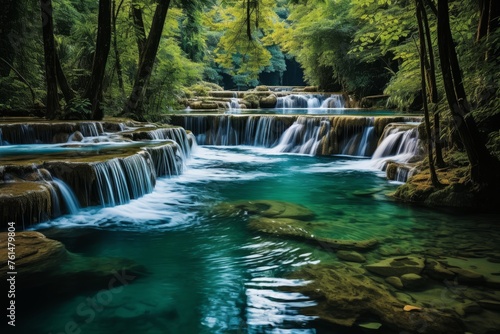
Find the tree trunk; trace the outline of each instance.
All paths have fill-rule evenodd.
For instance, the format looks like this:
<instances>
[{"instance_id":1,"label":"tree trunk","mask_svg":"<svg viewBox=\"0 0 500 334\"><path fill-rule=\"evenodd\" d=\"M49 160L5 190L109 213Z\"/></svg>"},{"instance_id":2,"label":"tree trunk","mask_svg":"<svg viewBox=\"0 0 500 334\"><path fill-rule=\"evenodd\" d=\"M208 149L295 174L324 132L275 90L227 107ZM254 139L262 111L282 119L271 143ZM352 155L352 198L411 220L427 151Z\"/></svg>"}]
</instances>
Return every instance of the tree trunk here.
<instances>
[{"instance_id":1,"label":"tree trunk","mask_svg":"<svg viewBox=\"0 0 500 334\"><path fill-rule=\"evenodd\" d=\"M135 115L137 119L144 120L144 111L142 107L140 108L145 93L146 87L152 72L157 52L161 38L166 17L170 3L170 0L159 0L153 19L149 35L147 41L134 83L134 86L128 101L125 106L124 111L126 113L131 113Z\"/></svg>"},{"instance_id":2,"label":"tree trunk","mask_svg":"<svg viewBox=\"0 0 500 334\"><path fill-rule=\"evenodd\" d=\"M496 30L500 25L500 2L497 0L479 0L479 7L480 13L478 27L476 35L476 42L479 42L484 39L489 40L490 34ZM488 48L485 53L485 60L488 60L490 57L494 59L498 58L500 55L500 50L496 49Z\"/></svg>"},{"instance_id":3,"label":"tree trunk","mask_svg":"<svg viewBox=\"0 0 500 334\"><path fill-rule=\"evenodd\" d=\"M139 65L142 61L142 55L145 49L147 40L146 39L146 35L145 31L143 18L142 13L142 9L136 4L132 4L132 12L131 14L133 19L136 37L138 47L139 57Z\"/></svg>"},{"instance_id":4,"label":"tree trunk","mask_svg":"<svg viewBox=\"0 0 500 334\"><path fill-rule=\"evenodd\" d=\"M47 111L46 116L49 119L53 119L56 117L60 110L57 87L56 58L56 53L53 29L53 17L52 19L53 12L51 0L40 0L42 23L42 30L44 50L44 54L46 78L47 93L46 102Z\"/></svg>"},{"instance_id":5,"label":"tree trunk","mask_svg":"<svg viewBox=\"0 0 500 334\"><path fill-rule=\"evenodd\" d=\"M436 77L435 60L430 29L425 5L421 0L420 2L421 10L420 10L423 28L425 33L425 42L427 47L428 57L428 63L426 60L426 69L428 81L427 85L429 88L430 101L434 104L433 110L434 126L433 142L435 147L436 165L441 168L445 166L442 151L440 128L440 117L437 106L439 101Z\"/></svg>"},{"instance_id":6,"label":"tree trunk","mask_svg":"<svg viewBox=\"0 0 500 334\"><path fill-rule=\"evenodd\" d=\"M94 55L92 72L84 97L89 99L91 106L92 119L102 119L103 113L100 107L100 96L102 96L103 82L107 60L109 53L111 41L111 0L100 0L99 3L98 26L96 45L96 50Z\"/></svg>"},{"instance_id":7,"label":"tree trunk","mask_svg":"<svg viewBox=\"0 0 500 334\"><path fill-rule=\"evenodd\" d=\"M416 13L418 26L420 47L419 54L420 62L421 80L422 102L423 100L425 126L427 138L427 147L430 173L432 185L436 187L441 186L437 176L434 163L433 154L433 143L432 136L429 113L427 97L427 75L428 71L427 69L428 57L427 53L425 31L424 33L423 15L422 15L425 10L421 0L416 0ZM432 86L430 90L434 90Z\"/></svg>"},{"instance_id":8,"label":"tree trunk","mask_svg":"<svg viewBox=\"0 0 500 334\"><path fill-rule=\"evenodd\" d=\"M124 0L121 0L117 8L116 7L116 2L117 1L113 0L112 4L113 6L112 12L113 12L112 16L113 38L113 44L115 56L115 65L117 73L119 88L123 96L125 95L122 70L120 55L117 44L117 32L116 23L119 12Z\"/></svg>"},{"instance_id":9,"label":"tree trunk","mask_svg":"<svg viewBox=\"0 0 500 334\"><path fill-rule=\"evenodd\" d=\"M458 60L451 33L449 19L448 4L448 0L438 0L438 43L444 86L453 121L465 148L471 168L470 175L472 182L479 185L488 183L492 171L491 169L492 159L481 138L475 122L469 113L469 107L462 81Z\"/></svg>"},{"instance_id":10,"label":"tree trunk","mask_svg":"<svg viewBox=\"0 0 500 334\"><path fill-rule=\"evenodd\" d=\"M71 88L67 81L67 79L63 71L58 54L56 53L56 69L57 81L60 88L63 94L64 98L67 104L68 103L74 99L75 95L74 91Z\"/></svg>"}]
</instances>

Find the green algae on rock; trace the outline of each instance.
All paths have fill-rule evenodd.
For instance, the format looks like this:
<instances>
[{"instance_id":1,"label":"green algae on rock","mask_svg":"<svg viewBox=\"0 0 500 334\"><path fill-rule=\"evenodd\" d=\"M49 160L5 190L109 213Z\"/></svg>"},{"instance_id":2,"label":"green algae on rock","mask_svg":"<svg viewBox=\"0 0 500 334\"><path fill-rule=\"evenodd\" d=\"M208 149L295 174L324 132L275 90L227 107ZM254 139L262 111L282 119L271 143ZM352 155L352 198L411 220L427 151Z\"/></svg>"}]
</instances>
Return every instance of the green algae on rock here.
<instances>
[{"instance_id":1,"label":"green algae on rock","mask_svg":"<svg viewBox=\"0 0 500 334\"><path fill-rule=\"evenodd\" d=\"M307 265L291 275L292 278L304 279L311 282L305 286L292 288L295 290L320 301L317 305L303 309L304 314L317 315L323 320L338 325L350 327L367 315L378 318L384 326L413 333L423 332L428 333L464 333L464 327L460 319L454 313L430 308L423 308L418 312L408 312L403 309L405 304L394 297L387 287L376 282L364 275L364 270L345 267L337 267L325 265Z\"/></svg>"}]
</instances>

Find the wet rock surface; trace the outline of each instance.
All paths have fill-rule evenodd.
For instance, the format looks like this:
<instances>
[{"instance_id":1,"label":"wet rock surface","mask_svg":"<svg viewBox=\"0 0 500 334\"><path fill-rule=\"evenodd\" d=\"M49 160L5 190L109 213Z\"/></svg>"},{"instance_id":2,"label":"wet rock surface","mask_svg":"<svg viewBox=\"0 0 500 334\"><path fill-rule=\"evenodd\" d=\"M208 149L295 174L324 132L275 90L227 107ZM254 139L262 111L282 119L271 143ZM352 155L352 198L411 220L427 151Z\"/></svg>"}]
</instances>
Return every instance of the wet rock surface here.
<instances>
[{"instance_id":1,"label":"wet rock surface","mask_svg":"<svg viewBox=\"0 0 500 334\"><path fill-rule=\"evenodd\" d=\"M370 315L379 319L385 328L402 330L412 333L424 332L429 333L464 333L464 327L460 319L451 313L432 308L424 308L414 311L405 311L405 304L394 297L384 285L377 283L365 275L362 271L349 268L317 265L304 267L291 277L299 277L313 282L297 290L320 301L317 305L303 311L307 314L318 314L322 319L334 324L351 327L363 316Z\"/></svg>"}]
</instances>

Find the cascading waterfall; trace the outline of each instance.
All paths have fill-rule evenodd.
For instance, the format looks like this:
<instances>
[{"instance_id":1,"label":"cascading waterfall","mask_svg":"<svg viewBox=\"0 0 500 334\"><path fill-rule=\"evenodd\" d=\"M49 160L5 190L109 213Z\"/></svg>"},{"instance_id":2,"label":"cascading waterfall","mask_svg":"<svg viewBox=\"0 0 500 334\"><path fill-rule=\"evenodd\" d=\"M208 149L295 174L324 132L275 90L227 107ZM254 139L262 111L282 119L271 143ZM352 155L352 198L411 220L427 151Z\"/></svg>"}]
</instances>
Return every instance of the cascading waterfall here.
<instances>
[{"instance_id":1,"label":"cascading waterfall","mask_svg":"<svg viewBox=\"0 0 500 334\"><path fill-rule=\"evenodd\" d=\"M53 177L53 181L56 185L59 190L60 194L68 212L68 213L72 214L76 214L80 208L80 206L76 197L74 193L68 185L61 180ZM58 204L59 206L59 200L57 200Z\"/></svg>"},{"instance_id":2,"label":"cascading waterfall","mask_svg":"<svg viewBox=\"0 0 500 334\"><path fill-rule=\"evenodd\" d=\"M379 144L372 158L374 167L386 171L389 161L401 164L409 163L415 156L419 156L421 148L420 141L418 135L418 130L415 124L402 124L392 123L385 128ZM395 175L395 181L404 182L415 173L415 168L407 166L398 166Z\"/></svg>"},{"instance_id":3,"label":"cascading waterfall","mask_svg":"<svg viewBox=\"0 0 500 334\"><path fill-rule=\"evenodd\" d=\"M419 146L418 129L415 127L410 129L395 131L384 136L373 155L372 159L376 159L391 156L393 160L397 159L399 161L406 162L410 158L418 154Z\"/></svg>"},{"instance_id":4,"label":"cascading waterfall","mask_svg":"<svg viewBox=\"0 0 500 334\"><path fill-rule=\"evenodd\" d=\"M151 140L171 140L177 143L181 149L183 156L184 160L190 156L191 150L191 146L186 132L184 128L174 127L170 128L162 128L153 130L146 132Z\"/></svg>"},{"instance_id":5,"label":"cascading waterfall","mask_svg":"<svg viewBox=\"0 0 500 334\"><path fill-rule=\"evenodd\" d=\"M83 123L79 123L79 130L82 134L83 136L88 137L96 137L100 135L104 132L102 125L102 123L98 122L81 122Z\"/></svg>"},{"instance_id":6,"label":"cascading waterfall","mask_svg":"<svg viewBox=\"0 0 500 334\"><path fill-rule=\"evenodd\" d=\"M322 102L320 108L344 108L345 106L345 100L343 95L339 94L332 94L332 95Z\"/></svg>"},{"instance_id":7,"label":"cascading waterfall","mask_svg":"<svg viewBox=\"0 0 500 334\"><path fill-rule=\"evenodd\" d=\"M230 115L185 115L172 118L176 123L193 132L199 145L220 145L224 146L245 145L273 148L278 152L284 152L320 155L341 154L355 156L370 157L375 150L380 134L381 125L409 120L413 118L398 117L390 118L335 116L298 116Z\"/></svg>"},{"instance_id":8,"label":"cascading waterfall","mask_svg":"<svg viewBox=\"0 0 500 334\"><path fill-rule=\"evenodd\" d=\"M118 158L94 164L94 168L96 175L99 196L101 205L106 206L114 206L127 203L132 199L138 198L148 193L152 192L156 181L156 175L154 167L151 162L149 154L147 158L141 154L137 154L122 159Z\"/></svg>"},{"instance_id":9,"label":"cascading waterfall","mask_svg":"<svg viewBox=\"0 0 500 334\"><path fill-rule=\"evenodd\" d=\"M311 118L301 116L288 128L282 136L277 146L273 148L274 151L279 152L297 153L315 155L319 144L323 136L320 136L330 132L330 123L327 119Z\"/></svg>"},{"instance_id":10,"label":"cascading waterfall","mask_svg":"<svg viewBox=\"0 0 500 334\"><path fill-rule=\"evenodd\" d=\"M0 129L1 135L0 144L4 145L31 144L49 144L60 141L56 139L58 135L65 134L70 135L76 131L80 131L84 137L96 137L104 133L103 127L101 122L77 122L73 123L35 123L25 124L17 123L2 125L0 125Z\"/></svg>"},{"instance_id":11,"label":"cascading waterfall","mask_svg":"<svg viewBox=\"0 0 500 334\"><path fill-rule=\"evenodd\" d=\"M278 97L276 107L278 109L284 109L305 108L309 109L322 108L344 108L345 104L344 98L342 94L332 94L328 96L321 94L291 94L283 97Z\"/></svg>"},{"instance_id":12,"label":"cascading waterfall","mask_svg":"<svg viewBox=\"0 0 500 334\"><path fill-rule=\"evenodd\" d=\"M196 138L197 143L201 145L221 145L225 146L244 145L248 145L264 147L271 147L276 145L280 137L285 131L291 123L292 118L283 118L272 116L253 115L245 116L222 115L220 116L206 116L184 117L180 120L184 128L192 131Z\"/></svg>"},{"instance_id":13,"label":"cascading waterfall","mask_svg":"<svg viewBox=\"0 0 500 334\"><path fill-rule=\"evenodd\" d=\"M359 156L369 156L372 151L371 147L375 140L374 127L374 122L373 118L366 118L367 122L363 125L352 130L352 134L347 142L343 147L342 154L346 155Z\"/></svg>"},{"instance_id":14,"label":"cascading waterfall","mask_svg":"<svg viewBox=\"0 0 500 334\"><path fill-rule=\"evenodd\" d=\"M164 145L153 147L149 147L145 148L150 155L152 160L155 167L155 172L157 177L165 176L169 176L179 175L182 173L184 165L181 157L175 153L180 150L178 145L172 141L171 143Z\"/></svg>"}]
</instances>

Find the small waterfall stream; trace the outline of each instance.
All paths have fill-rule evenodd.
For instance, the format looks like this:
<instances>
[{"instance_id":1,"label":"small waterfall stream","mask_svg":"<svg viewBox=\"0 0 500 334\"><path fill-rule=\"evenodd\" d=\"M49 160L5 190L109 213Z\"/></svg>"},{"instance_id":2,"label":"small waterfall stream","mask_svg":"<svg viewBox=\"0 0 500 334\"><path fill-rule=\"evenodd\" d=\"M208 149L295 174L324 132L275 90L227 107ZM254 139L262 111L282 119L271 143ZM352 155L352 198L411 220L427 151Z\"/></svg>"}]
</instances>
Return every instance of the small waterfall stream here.
<instances>
[{"instance_id":1,"label":"small waterfall stream","mask_svg":"<svg viewBox=\"0 0 500 334\"><path fill-rule=\"evenodd\" d=\"M80 205L74 193L68 185L61 180L57 179L58 178L53 178L53 182L55 183L61 194L62 199L67 209L68 213L72 214L76 214L80 209ZM56 201L59 202L59 200Z\"/></svg>"}]
</instances>

